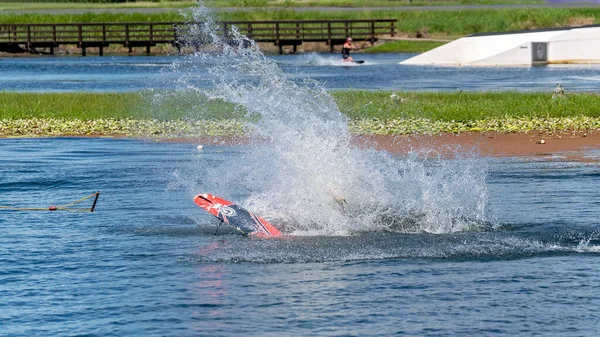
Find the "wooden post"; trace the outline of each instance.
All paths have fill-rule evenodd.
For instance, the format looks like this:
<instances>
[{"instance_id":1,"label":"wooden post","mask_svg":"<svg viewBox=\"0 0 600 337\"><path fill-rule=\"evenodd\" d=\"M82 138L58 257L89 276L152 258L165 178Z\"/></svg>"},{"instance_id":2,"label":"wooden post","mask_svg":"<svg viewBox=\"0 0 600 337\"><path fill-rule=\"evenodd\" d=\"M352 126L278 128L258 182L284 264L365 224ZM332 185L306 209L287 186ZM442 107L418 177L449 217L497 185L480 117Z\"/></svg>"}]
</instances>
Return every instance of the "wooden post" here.
<instances>
[{"instance_id":1,"label":"wooden post","mask_svg":"<svg viewBox=\"0 0 600 337\"><path fill-rule=\"evenodd\" d=\"M375 22L373 21L371 21L371 36L370 41L372 46L373 45L375 41Z\"/></svg>"},{"instance_id":2,"label":"wooden post","mask_svg":"<svg viewBox=\"0 0 600 337\"><path fill-rule=\"evenodd\" d=\"M332 53L334 52L334 48L332 39L331 24L330 22L327 23L327 27L328 35L327 33L328 39L328 43L330 47L330 53Z\"/></svg>"},{"instance_id":3,"label":"wooden post","mask_svg":"<svg viewBox=\"0 0 600 337\"><path fill-rule=\"evenodd\" d=\"M82 47L83 43L83 39L82 26L80 23L78 26L78 46L81 47ZM83 51L84 57L85 55L85 51Z\"/></svg>"},{"instance_id":4,"label":"wooden post","mask_svg":"<svg viewBox=\"0 0 600 337\"><path fill-rule=\"evenodd\" d=\"M181 52L181 47L178 36L178 25L176 24L172 24L173 38L172 43L177 49L179 55Z\"/></svg>"},{"instance_id":5,"label":"wooden post","mask_svg":"<svg viewBox=\"0 0 600 337\"><path fill-rule=\"evenodd\" d=\"M284 53L283 52L282 46L280 43L280 36L279 27L279 23L276 23L275 26L275 35L276 44L278 45L279 49L279 53L280 55Z\"/></svg>"},{"instance_id":6,"label":"wooden post","mask_svg":"<svg viewBox=\"0 0 600 337\"><path fill-rule=\"evenodd\" d=\"M149 42L147 46L146 47L146 54L148 54L148 56L151 52L151 45L153 41L153 26L151 23L149 26Z\"/></svg>"},{"instance_id":7,"label":"wooden post","mask_svg":"<svg viewBox=\"0 0 600 337\"><path fill-rule=\"evenodd\" d=\"M26 44L28 52L30 50L31 36L31 26L27 25L27 44Z\"/></svg>"},{"instance_id":8,"label":"wooden post","mask_svg":"<svg viewBox=\"0 0 600 337\"><path fill-rule=\"evenodd\" d=\"M130 55L132 52L132 48L129 41L129 25L127 24L125 24L125 46L126 46L129 48L128 51Z\"/></svg>"},{"instance_id":9,"label":"wooden post","mask_svg":"<svg viewBox=\"0 0 600 337\"><path fill-rule=\"evenodd\" d=\"M108 45L106 41L106 26L104 23L102 26L102 42L100 46L99 47L99 56L103 56L103 49L104 45Z\"/></svg>"}]
</instances>

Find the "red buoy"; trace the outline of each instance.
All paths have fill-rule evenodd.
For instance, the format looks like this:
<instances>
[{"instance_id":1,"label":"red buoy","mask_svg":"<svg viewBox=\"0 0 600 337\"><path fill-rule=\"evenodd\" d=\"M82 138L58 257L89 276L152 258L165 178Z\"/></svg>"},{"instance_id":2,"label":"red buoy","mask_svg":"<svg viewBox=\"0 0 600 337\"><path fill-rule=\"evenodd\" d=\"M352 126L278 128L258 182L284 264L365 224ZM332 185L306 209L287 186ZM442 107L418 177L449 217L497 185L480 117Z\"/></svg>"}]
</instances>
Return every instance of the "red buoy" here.
<instances>
[{"instance_id":1,"label":"red buoy","mask_svg":"<svg viewBox=\"0 0 600 337\"><path fill-rule=\"evenodd\" d=\"M50 206L49 209L49 211L56 211L57 209L57 207L55 206Z\"/></svg>"}]
</instances>

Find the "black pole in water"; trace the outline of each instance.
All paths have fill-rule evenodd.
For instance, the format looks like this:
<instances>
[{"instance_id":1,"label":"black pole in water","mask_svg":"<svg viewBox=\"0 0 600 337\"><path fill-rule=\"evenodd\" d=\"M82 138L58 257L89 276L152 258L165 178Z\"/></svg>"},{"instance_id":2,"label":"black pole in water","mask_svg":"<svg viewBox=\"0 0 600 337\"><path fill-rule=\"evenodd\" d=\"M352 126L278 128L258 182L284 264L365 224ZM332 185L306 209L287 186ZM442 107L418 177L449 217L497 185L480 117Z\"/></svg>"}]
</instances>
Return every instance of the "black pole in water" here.
<instances>
[{"instance_id":1,"label":"black pole in water","mask_svg":"<svg viewBox=\"0 0 600 337\"><path fill-rule=\"evenodd\" d=\"M97 190L96 194L93 204L91 208L90 212L94 212L95 208L100 192L98 191Z\"/></svg>"},{"instance_id":2,"label":"black pole in water","mask_svg":"<svg viewBox=\"0 0 600 337\"><path fill-rule=\"evenodd\" d=\"M214 234L215 235L217 235L219 229L221 224L224 222L222 221L220 221L219 225L218 225Z\"/></svg>"}]
</instances>

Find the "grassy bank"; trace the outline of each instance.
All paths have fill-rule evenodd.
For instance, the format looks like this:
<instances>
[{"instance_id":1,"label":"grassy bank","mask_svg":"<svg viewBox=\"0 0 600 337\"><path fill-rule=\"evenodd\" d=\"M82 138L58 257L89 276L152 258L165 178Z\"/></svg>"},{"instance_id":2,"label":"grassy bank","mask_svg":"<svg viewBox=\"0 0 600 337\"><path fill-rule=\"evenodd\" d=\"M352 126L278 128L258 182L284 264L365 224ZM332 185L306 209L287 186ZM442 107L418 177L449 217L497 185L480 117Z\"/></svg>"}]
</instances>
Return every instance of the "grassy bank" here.
<instances>
[{"instance_id":1,"label":"grassy bank","mask_svg":"<svg viewBox=\"0 0 600 337\"><path fill-rule=\"evenodd\" d=\"M600 8L541 8L495 9L443 10L413 10L409 11L387 10L337 11L295 11L284 8L274 9L239 11L217 11L218 20L262 21L267 20L363 19L398 19L396 24L398 36L407 37L442 38L454 38L475 33L499 32L563 27L587 25L600 23ZM97 12L89 12L81 14L42 14L38 13L12 14L8 11L1 11L0 22L7 24L20 23L46 23L113 22L159 22L184 21L182 15L177 11L142 13L123 12L119 13ZM369 52L423 52L434 48L442 44L441 42L421 41L395 41L364 51Z\"/></svg>"},{"instance_id":2,"label":"grassy bank","mask_svg":"<svg viewBox=\"0 0 600 337\"><path fill-rule=\"evenodd\" d=\"M446 92L426 93L396 93L397 98L390 98L390 92L353 91L355 92L337 92L333 93L340 110L353 119L369 118L390 119L414 119L423 118L433 120L466 122L485 119L511 117L511 118L572 117L582 115L600 118L600 95L584 93L571 94L563 99L552 99L552 93L485 92L481 93L450 93Z\"/></svg>"},{"instance_id":3,"label":"grassy bank","mask_svg":"<svg viewBox=\"0 0 600 337\"><path fill-rule=\"evenodd\" d=\"M410 0L412 1L402 0L393 1L387 0L243 0L239 1L225 0L212 0L208 2L215 6L224 7L231 7L248 6L253 4L259 6L273 6L296 7L331 6L338 7L378 7L397 6L401 7L420 6L442 6L465 5L477 5L488 4L492 5L505 4L539 4L544 3L544 0Z\"/></svg>"},{"instance_id":4,"label":"grassy bank","mask_svg":"<svg viewBox=\"0 0 600 337\"><path fill-rule=\"evenodd\" d=\"M284 10L227 11L217 12L220 20L298 20L321 19L358 19L391 18L398 20L397 25L398 31L402 34L410 36L459 36L474 33L561 27L599 23L600 8L562 8L558 9L548 8L539 9L531 8L527 9L461 10L430 10L422 11L418 10L408 11L383 10L345 11L298 11ZM64 23L85 22L178 21L183 19L178 12L142 13L114 13L90 12L83 14L11 14L5 11L0 13L0 21L7 24L16 23Z\"/></svg>"},{"instance_id":5,"label":"grassy bank","mask_svg":"<svg viewBox=\"0 0 600 337\"><path fill-rule=\"evenodd\" d=\"M269 7L298 8L322 6L327 7L385 7L394 6L401 7L434 6L473 5L480 5L517 4L521 5L542 4L545 0L426 0L398 1L392 2L388 0L206 0L205 3L213 7L222 8ZM116 3L98 1L94 2L82 1L77 2L56 0L50 1L20 0L0 0L0 7L4 10L19 10L72 9L117 9L140 8L185 8L196 4L195 0L144 0Z\"/></svg>"},{"instance_id":6,"label":"grassy bank","mask_svg":"<svg viewBox=\"0 0 600 337\"><path fill-rule=\"evenodd\" d=\"M45 118L92 120L105 118L123 118L173 120L185 118L218 119L232 119L244 117L244 113L230 104L207 99L203 96L195 95L191 93L168 92L161 94L159 101L151 90L141 92L115 93L36 93L0 92L0 115L2 119Z\"/></svg>"},{"instance_id":7,"label":"grassy bank","mask_svg":"<svg viewBox=\"0 0 600 337\"><path fill-rule=\"evenodd\" d=\"M117 135L140 137L179 137L244 134L244 123L258 117L245 115L244 110L220 101L209 101L203 97L186 93L169 92L156 96L152 92L131 93L20 93L0 92L0 136ZM481 131L514 132L541 131L580 131L600 129L600 96L586 93L571 94L564 98L552 99L550 94L505 92L501 93L395 93L395 97L388 92L344 91L332 93L340 110L350 118L349 125L352 132L360 134L400 134Z\"/></svg>"},{"instance_id":8,"label":"grassy bank","mask_svg":"<svg viewBox=\"0 0 600 337\"><path fill-rule=\"evenodd\" d=\"M220 18L224 20L294 20L317 19L358 19L387 18L398 19L397 28L400 34L411 36L458 36L476 33L563 27L598 23L597 19L600 15L600 9L596 8L589 9L569 8L562 8L558 9L548 8L541 9L529 8L530 9L458 10L433 10L419 11L371 10L347 12L316 12L308 11L299 12L280 10L274 10L220 13Z\"/></svg>"},{"instance_id":9,"label":"grassy bank","mask_svg":"<svg viewBox=\"0 0 600 337\"><path fill-rule=\"evenodd\" d=\"M424 52L438 47L448 42L427 41L409 40L402 40L400 41L386 42L386 43L372 47L367 47L361 52L366 53L419 53Z\"/></svg>"},{"instance_id":10,"label":"grassy bank","mask_svg":"<svg viewBox=\"0 0 600 337\"><path fill-rule=\"evenodd\" d=\"M16 10L91 10L114 9L126 9L137 8L142 9L165 8L188 8L196 4L196 1L190 0L164 1L145 1L127 2L115 3L93 2L72 2L48 1L44 2L26 1L5 1L0 0L0 9L7 11Z\"/></svg>"}]
</instances>

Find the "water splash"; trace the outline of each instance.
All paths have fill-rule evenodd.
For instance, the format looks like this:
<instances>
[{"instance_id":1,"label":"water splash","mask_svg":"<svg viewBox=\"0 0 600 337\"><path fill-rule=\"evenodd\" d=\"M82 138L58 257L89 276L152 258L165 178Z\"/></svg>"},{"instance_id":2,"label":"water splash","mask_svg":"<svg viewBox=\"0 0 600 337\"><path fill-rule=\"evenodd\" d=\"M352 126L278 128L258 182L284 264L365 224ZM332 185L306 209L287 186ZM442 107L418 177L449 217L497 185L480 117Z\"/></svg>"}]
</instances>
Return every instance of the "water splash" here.
<instances>
[{"instance_id":1,"label":"water splash","mask_svg":"<svg viewBox=\"0 0 600 337\"><path fill-rule=\"evenodd\" d=\"M371 61L365 63L361 65L353 62L342 62L340 55L336 54L327 56L323 56L322 54L314 53L310 53L302 55L295 56L301 59L299 63L302 65L321 66L348 67L359 66L365 66L374 65L375 63Z\"/></svg>"},{"instance_id":2,"label":"water splash","mask_svg":"<svg viewBox=\"0 0 600 337\"><path fill-rule=\"evenodd\" d=\"M470 158L451 160L418 155L417 151L401 159L382 151L360 149L352 145L347 117L340 112L334 100L319 83L309 80L299 85L290 80L274 61L266 57L254 42L233 29L226 31L214 22L208 8L198 6L186 18L191 22L200 22L185 33L180 44L197 49L189 57L174 63L173 68L179 75L180 92L205 95L211 99L218 99L243 107L249 116L260 116L249 124L251 144L243 147L238 154L204 162L197 170L195 192L206 191L239 201L239 194L249 193L244 205L289 232L300 235L343 235L355 232L380 231L445 233L472 229L486 223L485 209L487 198L485 161ZM195 86L195 74L207 70L211 77L212 89ZM192 113L201 116L204 110L200 107Z\"/></svg>"}]
</instances>

